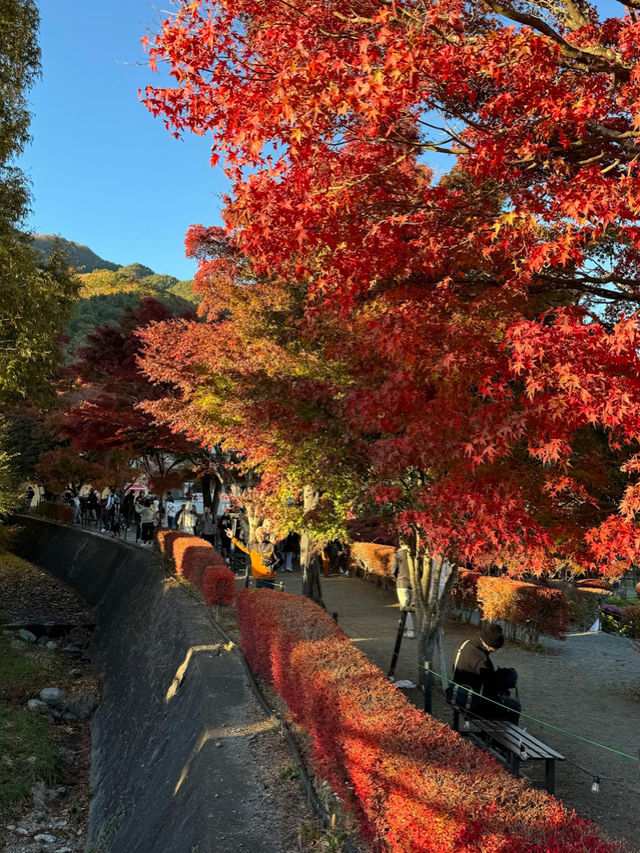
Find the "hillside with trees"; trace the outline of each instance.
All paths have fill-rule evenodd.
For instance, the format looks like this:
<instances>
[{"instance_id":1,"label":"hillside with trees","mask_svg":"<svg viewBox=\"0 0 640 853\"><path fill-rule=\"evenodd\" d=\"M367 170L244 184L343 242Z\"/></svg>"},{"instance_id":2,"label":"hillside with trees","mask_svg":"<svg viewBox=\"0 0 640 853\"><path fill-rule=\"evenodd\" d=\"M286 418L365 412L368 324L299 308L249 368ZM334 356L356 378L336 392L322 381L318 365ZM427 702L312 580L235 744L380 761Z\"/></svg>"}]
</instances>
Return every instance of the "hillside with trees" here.
<instances>
[{"instance_id":1,"label":"hillside with trees","mask_svg":"<svg viewBox=\"0 0 640 853\"><path fill-rule=\"evenodd\" d=\"M39 256L46 261L55 251L64 257L69 266L73 267L80 273L87 273L97 269L118 270L120 265L103 259L94 252L88 246L51 234L39 234L33 236L32 241L33 246Z\"/></svg>"},{"instance_id":2,"label":"hillside with trees","mask_svg":"<svg viewBox=\"0 0 640 853\"><path fill-rule=\"evenodd\" d=\"M77 268L81 289L68 329L69 344L68 348L72 353L85 343L87 337L98 325L115 325L125 309L136 310L144 298L155 298L174 316L181 315L198 304L200 297L192 292L191 281L181 281L173 276L155 273L151 268L138 263L121 266L102 259L87 246L53 235L35 235L32 240L37 252L45 262L54 252L65 259L69 266Z\"/></svg>"},{"instance_id":3,"label":"hillside with trees","mask_svg":"<svg viewBox=\"0 0 640 853\"><path fill-rule=\"evenodd\" d=\"M140 264L135 263L114 271L102 269L80 275L81 285L80 295L68 331L70 341L69 349L74 352L84 344L87 336L99 325L115 325L125 309L136 310L144 298L153 298L162 304L174 316L182 315L191 308L195 309L198 299L191 291L190 282L182 282L173 276L159 274Z\"/></svg>"}]
</instances>

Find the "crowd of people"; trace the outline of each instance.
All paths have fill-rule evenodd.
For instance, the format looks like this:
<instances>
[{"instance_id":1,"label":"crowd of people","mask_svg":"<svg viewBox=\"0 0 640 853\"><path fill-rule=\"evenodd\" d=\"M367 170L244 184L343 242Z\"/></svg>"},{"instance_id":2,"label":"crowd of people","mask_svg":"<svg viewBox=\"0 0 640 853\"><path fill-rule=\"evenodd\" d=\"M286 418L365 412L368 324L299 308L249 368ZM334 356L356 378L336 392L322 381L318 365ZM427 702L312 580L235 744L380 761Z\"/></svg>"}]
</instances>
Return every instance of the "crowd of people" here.
<instances>
[{"instance_id":1,"label":"crowd of people","mask_svg":"<svg viewBox=\"0 0 640 853\"><path fill-rule=\"evenodd\" d=\"M58 499L75 508L74 523L96 527L102 533L114 537L126 534L128 530L135 528L135 542L145 548L153 544L154 530L159 527L178 530L201 537L220 550L228 563L235 549L252 555L248 549L249 527L245 514L241 510L233 512L226 511L216 517L207 505L198 513L195 501L182 499L169 492L161 498L136 486L119 490L108 488L102 491L91 489L78 495L68 487ZM272 541L271 530L267 521L255 534L255 545L271 554L265 558L270 568L268 574L293 571L299 567L300 555L300 535L290 530L283 538ZM335 558L343 550L333 542L323 553L326 574ZM34 494L30 486L25 498L29 506ZM254 557L253 564L258 565Z\"/></svg>"}]
</instances>

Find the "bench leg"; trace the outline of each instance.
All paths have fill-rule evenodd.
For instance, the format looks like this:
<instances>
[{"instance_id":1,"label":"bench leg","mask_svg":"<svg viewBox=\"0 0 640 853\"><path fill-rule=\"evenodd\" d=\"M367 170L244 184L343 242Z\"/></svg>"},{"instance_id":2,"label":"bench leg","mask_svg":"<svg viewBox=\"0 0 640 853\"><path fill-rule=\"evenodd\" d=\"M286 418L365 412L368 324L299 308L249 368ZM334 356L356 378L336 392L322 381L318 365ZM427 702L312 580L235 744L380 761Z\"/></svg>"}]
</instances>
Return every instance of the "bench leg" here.
<instances>
[{"instance_id":1,"label":"bench leg","mask_svg":"<svg viewBox=\"0 0 640 853\"><path fill-rule=\"evenodd\" d=\"M511 771L515 778L520 778L520 758L516 753L512 753L510 761Z\"/></svg>"},{"instance_id":2,"label":"bench leg","mask_svg":"<svg viewBox=\"0 0 640 853\"><path fill-rule=\"evenodd\" d=\"M460 713L458 709L454 707L453 712L453 730L459 733L460 729L459 724Z\"/></svg>"},{"instance_id":3,"label":"bench leg","mask_svg":"<svg viewBox=\"0 0 640 853\"><path fill-rule=\"evenodd\" d=\"M547 758L545 761L545 785L546 789L549 794L554 794L555 786L555 758Z\"/></svg>"}]
</instances>

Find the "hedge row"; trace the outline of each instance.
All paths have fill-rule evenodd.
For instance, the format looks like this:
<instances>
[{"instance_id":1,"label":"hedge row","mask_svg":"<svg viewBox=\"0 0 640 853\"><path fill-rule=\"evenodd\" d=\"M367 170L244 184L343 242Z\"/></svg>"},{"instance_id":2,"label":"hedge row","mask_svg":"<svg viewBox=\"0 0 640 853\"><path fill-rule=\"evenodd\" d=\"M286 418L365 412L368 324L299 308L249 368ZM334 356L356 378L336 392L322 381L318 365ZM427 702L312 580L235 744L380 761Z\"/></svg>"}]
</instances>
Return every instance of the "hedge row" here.
<instances>
[{"instance_id":1,"label":"hedge row","mask_svg":"<svg viewBox=\"0 0 640 853\"><path fill-rule=\"evenodd\" d=\"M371 576L385 583L393 581L391 566L395 548L391 546L367 542L353 542L351 546L351 556L353 565L366 576Z\"/></svg>"},{"instance_id":2,"label":"hedge row","mask_svg":"<svg viewBox=\"0 0 640 853\"><path fill-rule=\"evenodd\" d=\"M460 570L453 589L451 599L451 606L457 610L466 618L470 618L471 614L478 606L477 594L478 588L479 573L472 571L464 570Z\"/></svg>"},{"instance_id":3,"label":"hedge row","mask_svg":"<svg viewBox=\"0 0 640 853\"><path fill-rule=\"evenodd\" d=\"M202 590L207 605L220 604L227 605L233 602L235 594L235 578L221 556L209 542L182 531L159 529L156 534L158 545L165 560L172 565L177 575L181 576Z\"/></svg>"},{"instance_id":4,"label":"hedge row","mask_svg":"<svg viewBox=\"0 0 640 853\"><path fill-rule=\"evenodd\" d=\"M322 609L306 598L267 590L241 590L236 599L243 651L253 670L271 683L287 703L292 717L308 733L315 772L327 781L358 820L362 832L375 850L390 853L509 853L554 851L572 853L613 851L617 848L599 839L593 826L563 807L558 801L510 776L493 758L471 745L445 725L423 714L389 683L385 675L362 654Z\"/></svg>"},{"instance_id":5,"label":"hedge row","mask_svg":"<svg viewBox=\"0 0 640 853\"><path fill-rule=\"evenodd\" d=\"M39 516L63 522L73 522L75 518L75 508L66 504L57 503L50 501L41 501L38 505L36 511Z\"/></svg>"},{"instance_id":6,"label":"hedge row","mask_svg":"<svg viewBox=\"0 0 640 853\"><path fill-rule=\"evenodd\" d=\"M543 634L562 639L569 626L569 609L563 591L507 578L479 577L477 588L478 601L484 618L490 621L502 620L514 626L521 626L529 632L531 641L537 641L539 635Z\"/></svg>"}]
</instances>

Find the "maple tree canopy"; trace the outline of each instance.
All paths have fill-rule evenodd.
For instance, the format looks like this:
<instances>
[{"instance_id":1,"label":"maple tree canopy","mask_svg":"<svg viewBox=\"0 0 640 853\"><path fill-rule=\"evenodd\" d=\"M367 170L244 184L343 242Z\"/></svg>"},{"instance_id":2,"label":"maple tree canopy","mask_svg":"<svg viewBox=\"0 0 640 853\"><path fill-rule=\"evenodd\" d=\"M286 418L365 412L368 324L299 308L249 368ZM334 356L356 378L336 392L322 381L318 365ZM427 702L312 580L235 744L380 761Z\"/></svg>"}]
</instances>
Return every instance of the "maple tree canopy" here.
<instances>
[{"instance_id":1,"label":"maple tree canopy","mask_svg":"<svg viewBox=\"0 0 640 853\"><path fill-rule=\"evenodd\" d=\"M197 390L196 376L227 384L227 392L256 403L228 423L242 447L266 459L273 449L266 435L294 438L322 424L311 416L290 422L294 396L305 393L311 407L330 399L330 421L352 453L356 447L378 500L396 508L398 524L413 526L428 549L462 561L501 561L516 569L545 570L559 562L618 573L638 558L640 395L638 352L640 148L640 25L634 1L621 5L621 17L601 20L594 6L573 0L542 2L379 0L179 0L176 13L148 43L151 65L167 60L176 85L144 90L143 101L177 133L213 134L213 163L221 156L233 188L225 208L226 234L202 227L191 230L190 249L200 260L200 288L212 292L222 279L235 282L247 298L243 317L208 313L209 324L174 326L165 360L157 327L154 374L177 382L193 428L202 437L221 428L220 409ZM267 299L291 309L291 339L283 342L264 320ZM321 365L315 383L289 382L302 348ZM448 171L439 178L427 164L429 151L450 156ZM223 326L231 364L207 347ZM254 395L266 375L278 396Z\"/></svg>"}]
</instances>

